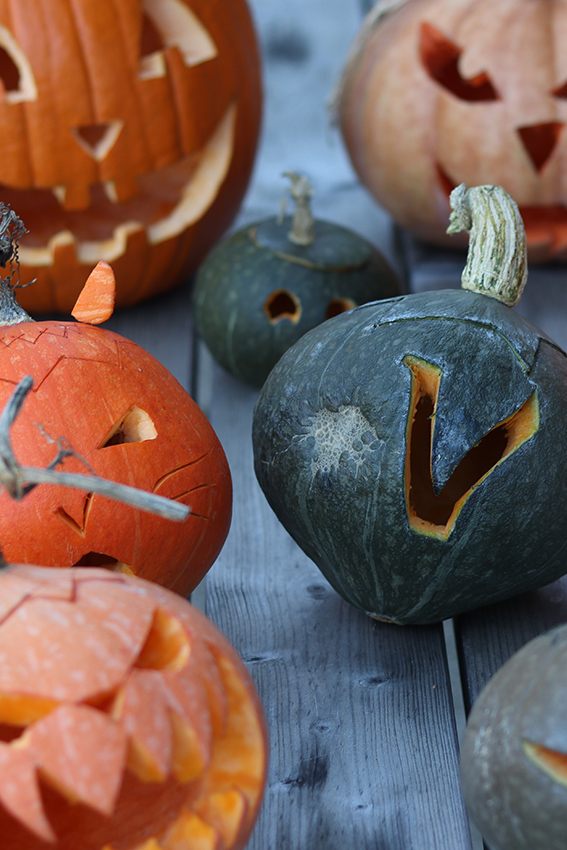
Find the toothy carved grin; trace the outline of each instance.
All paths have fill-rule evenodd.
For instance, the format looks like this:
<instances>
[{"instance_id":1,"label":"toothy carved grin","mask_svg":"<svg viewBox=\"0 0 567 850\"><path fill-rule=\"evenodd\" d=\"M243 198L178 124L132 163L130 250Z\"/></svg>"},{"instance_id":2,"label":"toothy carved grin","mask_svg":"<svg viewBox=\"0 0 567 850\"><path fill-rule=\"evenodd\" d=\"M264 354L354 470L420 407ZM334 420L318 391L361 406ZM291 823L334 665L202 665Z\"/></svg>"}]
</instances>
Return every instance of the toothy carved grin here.
<instances>
[{"instance_id":1,"label":"toothy carved grin","mask_svg":"<svg viewBox=\"0 0 567 850\"><path fill-rule=\"evenodd\" d=\"M560 258L567 250L567 207L561 204L551 204L547 205L532 205L518 206L525 226L528 247L537 260L537 249L551 249L554 255ZM448 198L452 190L457 184L438 163L436 167L440 185Z\"/></svg>"},{"instance_id":2,"label":"toothy carved grin","mask_svg":"<svg viewBox=\"0 0 567 850\"><path fill-rule=\"evenodd\" d=\"M123 186L115 180L90 187L90 203L78 209L70 188L59 186L51 190L34 189L22 190L0 185L0 197L18 211L30 232L21 242L20 257L23 264L35 267L53 265L55 250L60 246L74 246L78 262L91 265L101 260L111 262L124 255L128 241L141 236L150 244L156 244L176 236L201 218L214 201L228 172L233 152L237 107L233 102L219 122L204 148L175 163L137 178L137 186Z\"/></svg>"}]
</instances>

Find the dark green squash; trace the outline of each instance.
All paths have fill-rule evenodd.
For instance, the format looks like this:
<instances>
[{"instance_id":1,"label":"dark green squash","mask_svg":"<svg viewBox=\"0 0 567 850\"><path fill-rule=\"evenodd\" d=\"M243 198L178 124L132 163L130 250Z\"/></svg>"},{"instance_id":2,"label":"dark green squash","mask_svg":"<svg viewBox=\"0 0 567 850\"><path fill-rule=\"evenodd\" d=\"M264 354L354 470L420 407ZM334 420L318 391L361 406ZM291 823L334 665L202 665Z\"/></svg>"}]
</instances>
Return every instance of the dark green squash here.
<instances>
[{"instance_id":1,"label":"dark green squash","mask_svg":"<svg viewBox=\"0 0 567 850\"><path fill-rule=\"evenodd\" d=\"M365 302L398 294L401 290L396 275L380 252L365 239L344 227L312 218L309 206L310 184L303 178L291 173L293 196L297 202L295 217L273 218L247 226L219 243L208 256L198 271L194 288L193 307L196 330L217 362L234 376L254 386L261 386L269 372L284 352L308 330L335 315Z\"/></svg>"},{"instance_id":2,"label":"dark green squash","mask_svg":"<svg viewBox=\"0 0 567 850\"><path fill-rule=\"evenodd\" d=\"M332 319L307 334L282 357L263 387L254 413L253 436L256 475L265 495L283 525L345 599L371 615L400 623L431 623L547 583L565 573L564 545L567 522L567 356L559 347L503 302L480 292L496 287L511 304L519 295L525 279L525 237L516 205L500 187L481 187L465 192L462 186L451 196L456 206L452 227L471 227L470 250L462 284L481 291L451 290L428 292L365 305ZM502 237L511 230L514 248ZM471 205L480 211L471 223Z\"/></svg>"},{"instance_id":3,"label":"dark green squash","mask_svg":"<svg viewBox=\"0 0 567 850\"><path fill-rule=\"evenodd\" d=\"M465 801L473 820L493 850L564 850L567 845L567 624L532 640L506 662L484 688L472 709L462 743L461 770Z\"/></svg>"}]
</instances>

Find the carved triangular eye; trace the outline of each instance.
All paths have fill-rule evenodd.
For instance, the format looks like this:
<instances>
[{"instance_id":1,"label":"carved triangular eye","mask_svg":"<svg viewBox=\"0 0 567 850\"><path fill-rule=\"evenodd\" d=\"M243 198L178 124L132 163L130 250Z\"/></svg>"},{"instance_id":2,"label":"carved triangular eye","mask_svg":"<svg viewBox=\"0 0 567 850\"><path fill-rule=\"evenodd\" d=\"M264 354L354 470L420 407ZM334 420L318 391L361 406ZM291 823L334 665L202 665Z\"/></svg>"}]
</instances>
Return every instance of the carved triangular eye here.
<instances>
[{"instance_id":1,"label":"carved triangular eye","mask_svg":"<svg viewBox=\"0 0 567 850\"><path fill-rule=\"evenodd\" d=\"M217 49L209 33L191 10L179 0L142 0L143 13L140 54L140 75L144 80L167 75L167 69L164 54L165 50L173 47L177 48L186 66L193 66L214 58L217 54Z\"/></svg>"},{"instance_id":2,"label":"carved triangular eye","mask_svg":"<svg viewBox=\"0 0 567 850\"><path fill-rule=\"evenodd\" d=\"M551 92L552 96L556 97L560 99L567 99L567 82L565 82L555 88Z\"/></svg>"},{"instance_id":3,"label":"carved triangular eye","mask_svg":"<svg viewBox=\"0 0 567 850\"><path fill-rule=\"evenodd\" d=\"M4 27L0 26L0 82L5 94L6 102L11 103L34 100L37 98L37 88L30 64L25 54L9 30Z\"/></svg>"},{"instance_id":4,"label":"carved triangular eye","mask_svg":"<svg viewBox=\"0 0 567 850\"><path fill-rule=\"evenodd\" d=\"M492 84L487 73L482 72L475 76L467 79L461 76L459 68L459 60L463 50L432 25L425 22L421 24L420 35L420 55L423 66L429 75L444 88L459 99L467 101L487 101L499 99L498 93Z\"/></svg>"}]
</instances>

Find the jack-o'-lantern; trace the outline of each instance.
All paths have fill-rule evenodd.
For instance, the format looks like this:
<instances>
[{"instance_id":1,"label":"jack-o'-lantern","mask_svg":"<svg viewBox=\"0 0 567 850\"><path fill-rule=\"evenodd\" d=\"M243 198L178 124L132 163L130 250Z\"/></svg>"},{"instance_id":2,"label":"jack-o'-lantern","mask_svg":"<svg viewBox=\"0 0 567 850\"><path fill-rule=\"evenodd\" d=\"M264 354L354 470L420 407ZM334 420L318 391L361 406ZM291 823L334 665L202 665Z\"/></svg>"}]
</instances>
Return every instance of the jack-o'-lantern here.
<instances>
[{"instance_id":1,"label":"jack-o'-lantern","mask_svg":"<svg viewBox=\"0 0 567 850\"><path fill-rule=\"evenodd\" d=\"M449 211L448 196L456 185L500 184L515 198L525 223L530 260L567 259L567 186L563 177L567 156L567 56L564 49L567 38L567 3L532 0L410 0L378 3L368 17L344 71L337 100L340 125L346 146L360 179L398 223L425 240L448 246L445 225Z\"/></svg>"},{"instance_id":2,"label":"jack-o'-lantern","mask_svg":"<svg viewBox=\"0 0 567 850\"><path fill-rule=\"evenodd\" d=\"M255 34L245 0L228 0L221 4L200 0L80 0L71 4L55 0L42 9L32 0L0 0L0 160L0 199L17 209L31 231L20 248L23 282L36 278L36 284L22 292L21 303L37 312L69 312L91 268L100 260L112 263L117 279L117 305L127 305L168 289L190 272L233 219L248 184L257 142L261 104L259 59Z\"/></svg>"},{"instance_id":3,"label":"jack-o'-lantern","mask_svg":"<svg viewBox=\"0 0 567 850\"><path fill-rule=\"evenodd\" d=\"M470 247L461 290L431 291L364 305L330 319L311 331L287 351L267 377L255 409L253 435L256 474L265 495L281 522L341 595L355 606L377 617L399 623L431 623L552 581L565 573L564 542L567 517L567 354L508 306L518 298L525 280L525 240L518 208L500 187L457 188L451 196L456 207L450 230L465 227L470 230Z\"/></svg>"},{"instance_id":4,"label":"jack-o'-lantern","mask_svg":"<svg viewBox=\"0 0 567 850\"><path fill-rule=\"evenodd\" d=\"M462 745L461 768L464 797L471 816L492 850L564 850L567 827L567 625L562 625L532 640L512 656L489 681L472 707Z\"/></svg>"},{"instance_id":5,"label":"jack-o'-lantern","mask_svg":"<svg viewBox=\"0 0 567 850\"><path fill-rule=\"evenodd\" d=\"M147 581L93 569L61 570L21 565L5 567L0 573L0 829L2 850L181 850L194 847L242 850L256 820L265 782L267 733L259 698L245 666L227 639L197 610L179 596Z\"/></svg>"},{"instance_id":6,"label":"jack-o'-lantern","mask_svg":"<svg viewBox=\"0 0 567 850\"><path fill-rule=\"evenodd\" d=\"M193 295L193 315L195 329L219 364L235 377L259 388L281 355L308 330L330 317L370 300L392 296L401 292L401 285L385 257L369 242L358 234L337 224L313 218L310 207L311 183L303 176L287 172L292 181L292 195L298 204L294 215L268 219L251 224L218 243L198 269Z\"/></svg>"},{"instance_id":7,"label":"jack-o'-lantern","mask_svg":"<svg viewBox=\"0 0 567 850\"><path fill-rule=\"evenodd\" d=\"M26 464L47 467L54 453L54 442L67 436L74 451L64 461L63 470L83 473L88 468L99 476L176 500L192 508L188 519L173 526L163 517L143 514L128 505L116 504L95 494L54 487L37 488L22 502L13 502L5 492L0 493L0 541L6 560L50 566L105 566L116 571L134 573L186 595L194 589L215 560L224 543L230 523L232 500L231 475L223 449L207 418L172 374L143 348L113 332L79 321L34 321L19 307L7 282L0 282L0 333L0 406L25 375L33 377L33 390L13 429L12 439L17 458ZM112 275L111 267L99 265L87 283L86 291L94 289ZM87 312L87 306L81 298L81 313Z\"/></svg>"}]
</instances>

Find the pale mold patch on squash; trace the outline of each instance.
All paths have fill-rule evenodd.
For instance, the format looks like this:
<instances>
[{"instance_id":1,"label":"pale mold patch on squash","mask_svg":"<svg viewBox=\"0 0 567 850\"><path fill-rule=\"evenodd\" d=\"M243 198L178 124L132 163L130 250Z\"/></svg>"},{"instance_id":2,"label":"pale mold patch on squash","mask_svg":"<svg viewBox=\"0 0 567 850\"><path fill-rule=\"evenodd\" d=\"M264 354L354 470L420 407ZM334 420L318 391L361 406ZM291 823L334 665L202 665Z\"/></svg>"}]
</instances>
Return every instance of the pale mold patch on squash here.
<instances>
[{"instance_id":1,"label":"pale mold patch on squash","mask_svg":"<svg viewBox=\"0 0 567 850\"><path fill-rule=\"evenodd\" d=\"M488 431L463 457L442 489L437 493L433 483L432 457L433 453L433 438L442 370L436 365L413 355L406 355L402 361L411 370L411 392L406 437L405 492L407 512L410 528L417 533L443 540L448 540L463 506L475 489L513 452L536 433L540 422L538 398L535 390L518 410Z\"/></svg>"},{"instance_id":2,"label":"pale mold patch on squash","mask_svg":"<svg viewBox=\"0 0 567 850\"><path fill-rule=\"evenodd\" d=\"M555 781L563 785L567 786L567 753L563 753L525 739L522 743L523 750L527 757L546 773Z\"/></svg>"},{"instance_id":3,"label":"pale mold patch on squash","mask_svg":"<svg viewBox=\"0 0 567 850\"><path fill-rule=\"evenodd\" d=\"M312 460L311 467L313 477L318 472L328 473L346 461L354 462L357 474L371 448L372 444L379 440L376 430L357 407L344 405L336 411L322 409L315 415L307 432L307 436L312 436L315 441L316 459Z\"/></svg>"}]
</instances>

